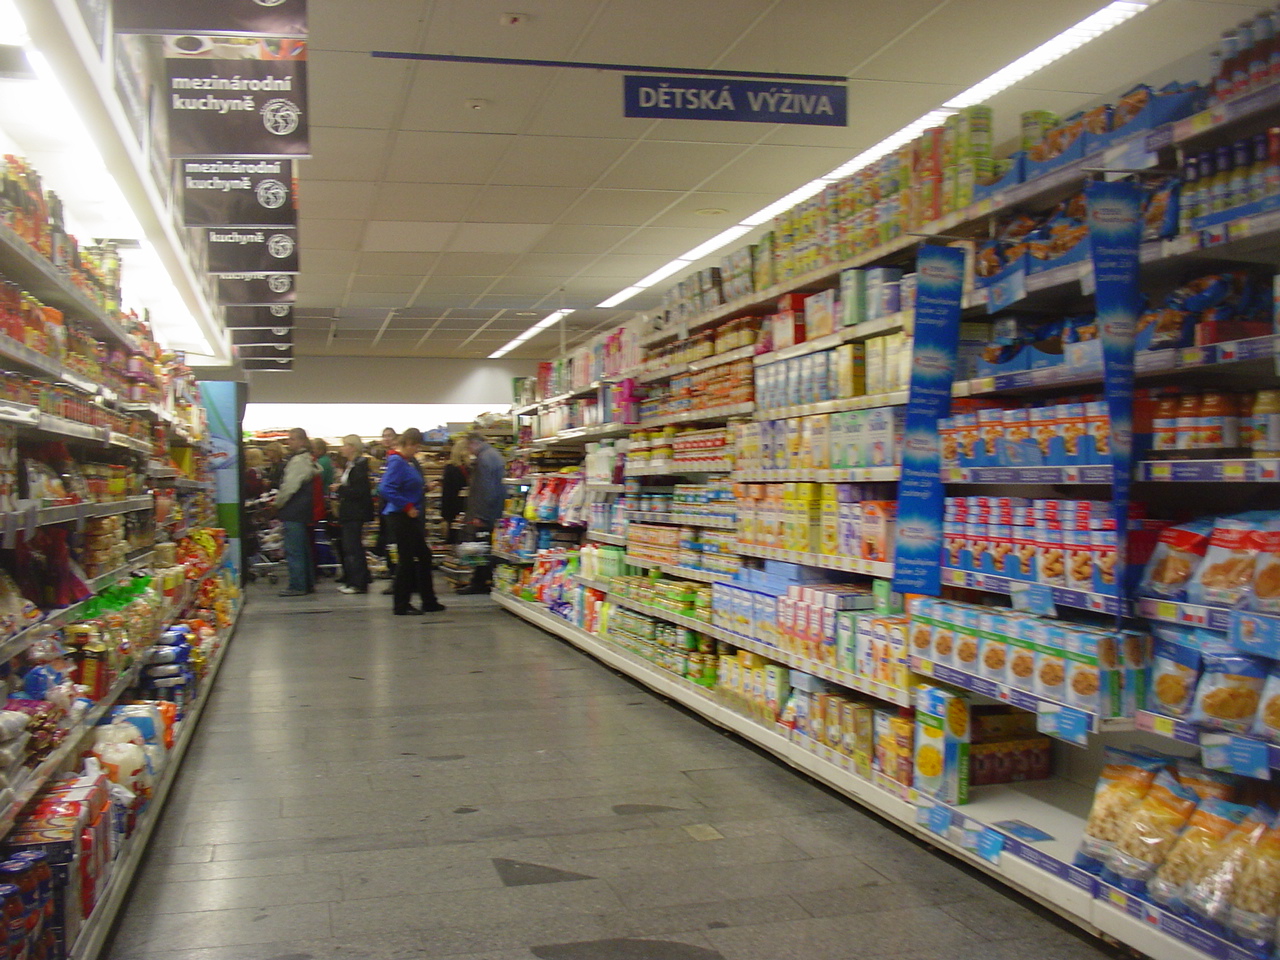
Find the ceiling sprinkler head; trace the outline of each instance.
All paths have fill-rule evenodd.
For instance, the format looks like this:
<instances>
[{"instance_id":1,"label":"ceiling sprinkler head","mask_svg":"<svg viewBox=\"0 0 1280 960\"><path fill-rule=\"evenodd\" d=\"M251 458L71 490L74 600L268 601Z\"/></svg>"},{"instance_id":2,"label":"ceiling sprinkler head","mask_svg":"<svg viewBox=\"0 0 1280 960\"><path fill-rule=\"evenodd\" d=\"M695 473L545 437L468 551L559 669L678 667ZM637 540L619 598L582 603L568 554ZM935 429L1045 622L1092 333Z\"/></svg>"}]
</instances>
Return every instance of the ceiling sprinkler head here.
<instances>
[{"instance_id":1,"label":"ceiling sprinkler head","mask_svg":"<svg viewBox=\"0 0 1280 960\"><path fill-rule=\"evenodd\" d=\"M482 110L489 106L489 101L484 99L474 98L469 98L464 100L464 105L469 109L475 111Z\"/></svg>"}]
</instances>

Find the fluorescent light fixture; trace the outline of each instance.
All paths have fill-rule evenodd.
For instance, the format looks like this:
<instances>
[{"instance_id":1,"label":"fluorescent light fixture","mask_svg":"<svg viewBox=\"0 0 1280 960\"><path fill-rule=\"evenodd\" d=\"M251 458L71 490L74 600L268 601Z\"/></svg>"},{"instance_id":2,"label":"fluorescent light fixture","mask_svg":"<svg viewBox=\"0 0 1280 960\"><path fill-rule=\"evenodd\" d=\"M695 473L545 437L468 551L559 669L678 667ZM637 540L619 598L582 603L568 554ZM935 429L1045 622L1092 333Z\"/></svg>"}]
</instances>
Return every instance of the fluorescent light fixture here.
<instances>
[{"instance_id":1,"label":"fluorescent light fixture","mask_svg":"<svg viewBox=\"0 0 1280 960\"><path fill-rule=\"evenodd\" d=\"M1117 0L1054 37L1025 55L944 103L944 107L959 109L984 102L994 96L1138 14L1153 4L1157 0Z\"/></svg>"},{"instance_id":2,"label":"fluorescent light fixture","mask_svg":"<svg viewBox=\"0 0 1280 960\"><path fill-rule=\"evenodd\" d=\"M487 357L490 359L499 359L541 332L553 326L561 319L573 313L575 309L563 308L555 311L531 326L519 335Z\"/></svg>"},{"instance_id":3,"label":"fluorescent light fixture","mask_svg":"<svg viewBox=\"0 0 1280 960\"><path fill-rule=\"evenodd\" d=\"M633 285L626 288L596 305L599 308L609 308L614 307L630 299L639 293L643 291L642 287Z\"/></svg>"},{"instance_id":4,"label":"fluorescent light fixture","mask_svg":"<svg viewBox=\"0 0 1280 960\"><path fill-rule=\"evenodd\" d=\"M863 168L912 141L926 129L941 124L956 111L985 101L1150 7L1160 0L1116 0L1040 46L859 154L827 174L799 187L628 287L598 304L598 309L619 306L650 286L726 246L799 203L817 194L827 186Z\"/></svg>"}]
</instances>

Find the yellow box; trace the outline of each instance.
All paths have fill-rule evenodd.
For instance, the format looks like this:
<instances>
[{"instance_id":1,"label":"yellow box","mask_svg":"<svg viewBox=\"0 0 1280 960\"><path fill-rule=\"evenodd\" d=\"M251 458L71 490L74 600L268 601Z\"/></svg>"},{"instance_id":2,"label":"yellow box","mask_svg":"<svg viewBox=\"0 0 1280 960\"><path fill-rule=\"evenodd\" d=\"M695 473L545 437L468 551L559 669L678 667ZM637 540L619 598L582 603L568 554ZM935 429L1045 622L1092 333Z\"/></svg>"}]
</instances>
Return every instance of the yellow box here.
<instances>
[{"instance_id":1,"label":"yellow box","mask_svg":"<svg viewBox=\"0 0 1280 960\"><path fill-rule=\"evenodd\" d=\"M866 354L864 344L860 343L841 344L835 351L836 377L836 398L846 398L864 395L866 391Z\"/></svg>"},{"instance_id":2,"label":"yellow box","mask_svg":"<svg viewBox=\"0 0 1280 960\"><path fill-rule=\"evenodd\" d=\"M839 503L833 499L825 500L820 501L821 533L819 552L825 556L837 556L839 552Z\"/></svg>"},{"instance_id":3,"label":"yellow box","mask_svg":"<svg viewBox=\"0 0 1280 960\"><path fill-rule=\"evenodd\" d=\"M826 414L817 414L805 418L809 434L807 444L809 467L818 470L825 470L830 468L830 416Z\"/></svg>"}]
</instances>

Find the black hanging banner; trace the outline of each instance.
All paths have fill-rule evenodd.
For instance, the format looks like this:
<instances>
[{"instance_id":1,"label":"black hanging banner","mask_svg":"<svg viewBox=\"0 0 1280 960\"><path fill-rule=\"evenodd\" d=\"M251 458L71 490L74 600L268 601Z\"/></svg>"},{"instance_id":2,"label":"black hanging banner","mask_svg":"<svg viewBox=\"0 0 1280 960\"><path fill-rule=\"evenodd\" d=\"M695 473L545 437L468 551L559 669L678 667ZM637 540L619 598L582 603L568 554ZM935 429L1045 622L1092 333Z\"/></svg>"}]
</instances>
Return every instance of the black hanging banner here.
<instances>
[{"instance_id":1,"label":"black hanging banner","mask_svg":"<svg viewBox=\"0 0 1280 960\"><path fill-rule=\"evenodd\" d=\"M293 359L293 348L291 344L276 344L274 345L249 345L237 347L236 352L241 359L271 360Z\"/></svg>"},{"instance_id":2,"label":"black hanging banner","mask_svg":"<svg viewBox=\"0 0 1280 960\"><path fill-rule=\"evenodd\" d=\"M266 228L211 228L206 231L207 271L212 274L262 274L297 273L299 269L297 230L290 227Z\"/></svg>"},{"instance_id":3,"label":"black hanging banner","mask_svg":"<svg viewBox=\"0 0 1280 960\"><path fill-rule=\"evenodd\" d=\"M114 28L117 32L165 35L199 34L216 35L241 35L275 37L306 37L308 32L306 0L113 0Z\"/></svg>"},{"instance_id":4,"label":"black hanging banner","mask_svg":"<svg viewBox=\"0 0 1280 960\"><path fill-rule=\"evenodd\" d=\"M217 303L224 305L258 305L291 304L296 300L296 277L291 274L275 274L271 275L225 275L217 277Z\"/></svg>"},{"instance_id":5,"label":"black hanging banner","mask_svg":"<svg viewBox=\"0 0 1280 960\"><path fill-rule=\"evenodd\" d=\"M248 346L274 344L292 344L293 338L293 328L288 326L272 328L239 328L230 330L232 343L237 346Z\"/></svg>"},{"instance_id":6,"label":"black hanging banner","mask_svg":"<svg viewBox=\"0 0 1280 960\"><path fill-rule=\"evenodd\" d=\"M292 307L287 305L273 305L271 306L236 306L226 307L224 313L226 327L231 330L244 329L268 330L282 328L292 328L293 324Z\"/></svg>"},{"instance_id":7,"label":"black hanging banner","mask_svg":"<svg viewBox=\"0 0 1280 960\"><path fill-rule=\"evenodd\" d=\"M229 157L292 157L309 155L305 61L170 59L166 59L166 89L170 155L175 158L218 156Z\"/></svg>"},{"instance_id":8,"label":"black hanging banner","mask_svg":"<svg viewBox=\"0 0 1280 960\"><path fill-rule=\"evenodd\" d=\"M184 159L178 163L183 191L184 224L188 226L208 226L297 225L297 211L293 188L292 162L284 159L243 160L214 158Z\"/></svg>"}]
</instances>

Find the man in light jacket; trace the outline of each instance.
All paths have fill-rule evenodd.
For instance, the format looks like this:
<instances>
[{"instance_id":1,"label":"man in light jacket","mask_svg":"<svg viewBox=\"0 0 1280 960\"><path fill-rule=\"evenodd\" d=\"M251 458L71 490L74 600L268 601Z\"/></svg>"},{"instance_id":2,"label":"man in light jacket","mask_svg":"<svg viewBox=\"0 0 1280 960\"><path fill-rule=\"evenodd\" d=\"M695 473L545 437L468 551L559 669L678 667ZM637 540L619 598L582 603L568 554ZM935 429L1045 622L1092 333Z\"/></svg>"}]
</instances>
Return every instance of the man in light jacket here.
<instances>
[{"instance_id":1,"label":"man in light jacket","mask_svg":"<svg viewBox=\"0 0 1280 960\"><path fill-rule=\"evenodd\" d=\"M506 463L502 455L478 431L468 435L470 449L475 458L468 484L467 521L477 531L491 532L502 515L506 498L505 483ZM492 582L493 564L492 559L488 564L476 568L471 583L458 592L464 594L488 594Z\"/></svg>"},{"instance_id":2,"label":"man in light jacket","mask_svg":"<svg viewBox=\"0 0 1280 960\"><path fill-rule=\"evenodd\" d=\"M274 500L276 515L283 522L285 555L289 573L289 586L279 594L283 597L293 597L313 593L315 584L311 550L311 527L314 515L314 496L315 478L320 474L313 457L306 431L300 428L289 430L288 449L290 456L285 465L282 478Z\"/></svg>"}]
</instances>

